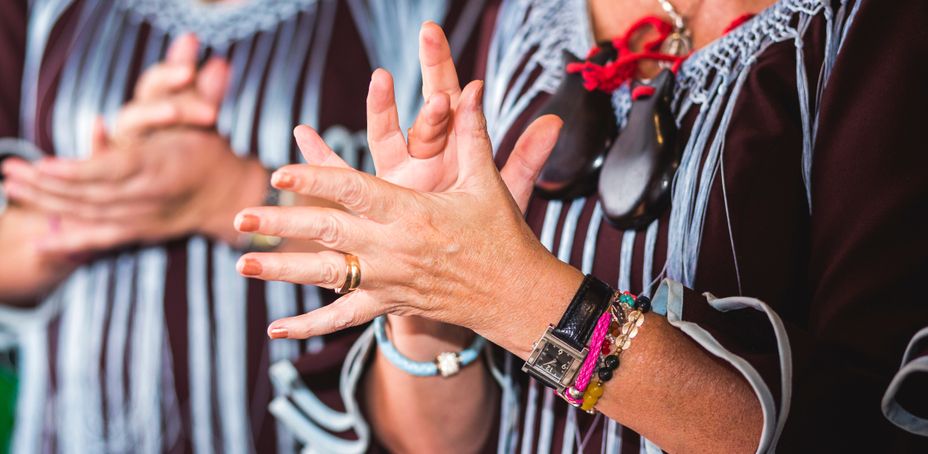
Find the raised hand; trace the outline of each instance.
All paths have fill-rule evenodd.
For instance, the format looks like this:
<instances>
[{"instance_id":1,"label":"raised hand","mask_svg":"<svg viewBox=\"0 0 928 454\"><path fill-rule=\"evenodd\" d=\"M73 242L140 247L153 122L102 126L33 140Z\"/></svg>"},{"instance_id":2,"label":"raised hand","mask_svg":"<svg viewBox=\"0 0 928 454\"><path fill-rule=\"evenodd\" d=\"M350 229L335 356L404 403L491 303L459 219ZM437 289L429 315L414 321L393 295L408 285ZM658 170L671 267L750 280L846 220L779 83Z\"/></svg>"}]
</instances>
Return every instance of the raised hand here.
<instances>
[{"instance_id":1,"label":"raised hand","mask_svg":"<svg viewBox=\"0 0 928 454\"><path fill-rule=\"evenodd\" d=\"M425 102L408 134L408 141L403 137L398 116L392 77L386 70L378 69L372 74L367 101L368 141L378 177L400 186L423 191L442 191L451 186L457 177L457 145L451 125L452 117L461 97L461 88L448 41L441 27L433 22L425 22L420 33L420 62L423 84L422 92ZM541 149L534 147L525 147L514 151L509 160L513 164L503 169L502 176L523 212L527 205L536 175L548 154L535 153ZM308 164L346 168L347 164L328 148L315 131L306 126L298 126L293 133Z\"/></svg>"},{"instance_id":2,"label":"raised hand","mask_svg":"<svg viewBox=\"0 0 928 454\"><path fill-rule=\"evenodd\" d=\"M453 117L453 135L448 137L456 149L456 169L447 188L431 192L407 189L352 169L305 165L288 166L276 171L271 182L278 188L329 200L345 207L349 212L326 208L291 208L265 207L244 209L236 218L236 228L243 231L318 241L333 251L311 254L248 253L240 259L239 270L246 276L336 288L346 279L344 253L356 255L361 260L362 276L360 289L325 307L304 315L275 321L268 330L272 337L306 338L361 324L380 314L417 315L474 329L494 341L504 342L495 322L523 300L514 298L522 288L528 296L540 288L550 294L576 287L582 276L550 255L529 230L503 176L520 187L530 187L535 174L554 144L562 121L552 116L542 117L530 125L518 142L511 158L501 172L496 169L482 111L482 82L472 82L463 92ZM300 142L304 154L314 156L327 154L318 140ZM536 275L561 276L560 285L549 288L535 279Z\"/></svg>"}]
</instances>

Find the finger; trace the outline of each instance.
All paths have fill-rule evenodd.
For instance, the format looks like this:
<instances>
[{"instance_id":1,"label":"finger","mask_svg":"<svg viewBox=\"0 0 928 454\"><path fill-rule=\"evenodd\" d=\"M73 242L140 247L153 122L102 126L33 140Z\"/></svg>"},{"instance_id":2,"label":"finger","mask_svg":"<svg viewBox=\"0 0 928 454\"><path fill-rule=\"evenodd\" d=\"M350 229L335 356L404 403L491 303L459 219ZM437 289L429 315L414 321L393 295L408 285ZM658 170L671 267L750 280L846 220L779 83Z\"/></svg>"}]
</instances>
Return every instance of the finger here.
<instances>
[{"instance_id":1,"label":"finger","mask_svg":"<svg viewBox=\"0 0 928 454\"><path fill-rule=\"evenodd\" d=\"M563 121L555 115L545 115L535 120L520 136L512 152L500 172L501 177L522 211L525 212L533 190L535 181L548 157L556 144Z\"/></svg>"},{"instance_id":2,"label":"finger","mask_svg":"<svg viewBox=\"0 0 928 454\"><path fill-rule=\"evenodd\" d=\"M353 169L314 166L310 165L289 165L275 171L271 178L272 185L279 189L316 197L336 203L357 214L377 219L394 217L393 210L409 191L367 174Z\"/></svg>"},{"instance_id":3,"label":"finger","mask_svg":"<svg viewBox=\"0 0 928 454\"><path fill-rule=\"evenodd\" d=\"M120 197L112 195L117 190L101 191L96 200L92 200L87 196L76 191L72 194L61 195L15 180L5 182L4 186L11 200L34 207L47 212L59 214L86 221L101 222L130 222L141 217L150 217L158 213L160 207L155 201L139 201L123 202Z\"/></svg>"},{"instance_id":4,"label":"finger","mask_svg":"<svg viewBox=\"0 0 928 454\"><path fill-rule=\"evenodd\" d=\"M348 252L356 252L364 248L365 238L371 235L370 229L374 225L337 209L318 207L254 207L239 211L233 223L237 230L244 233L256 233L273 236L314 241L330 249Z\"/></svg>"},{"instance_id":5,"label":"finger","mask_svg":"<svg viewBox=\"0 0 928 454\"><path fill-rule=\"evenodd\" d=\"M38 175L38 171L35 166L19 158L10 158L2 161L2 171L4 178L15 181L24 182L31 182L37 179Z\"/></svg>"},{"instance_id":6,"label":"finger","mask_svg":"<svg viewBox=\"0 0 928 454\"><path fill-rule=\"evenodd\" d=\"M30 185L35 191L44 193L50 197L60 198L64 203L77 202L100 204L111 204L124 199L126 194L120 189L120 185L109 182L76 182L52 176L40 175L36 172L30 179L24 179L17 175L11 180L17 183Z\"/></svg>"},{"instance_id":7,"label":"finger","mask_svg":"<svg viewBox=\"0 0 928 454\"><path fill-rule=\"evenodd\" d=\"M94 156L108 151L108 136L105 124L105 119L101 116L97 116L94 121L91 139L91 155Z\"/></svg>"},{"instance_id":8,"label":"finger","mask_svg":"<svg viewBox=\"0 0 928 454\"><path fill-rule=\"evenodd\" d=\"M237 264L237 271L244 276L266 280L283 281L299 284L319 286L324 288L333 289L341 287L345 282L347 275L345 255L339 252L329 251L315 253L249 253L240 258Z\"/></svg>"},{"instance_id":9,"label":"finger","mask_svg":"<svg viewBox=\"0 0 928 454\"><path fill-rule=\"evenodd\" d=\"M16 179L12 179L4 182L4 189L9 199L26 206L33 207L44 212L59 214L75 211L79 209L74 201L67 200L55 195L40 190L29 184Z\"/></svg>"},{"instance_id":10,"label":"finger","mask_svg":"<svg viewBox=\"0 0 928 454\"><path fill-rule=\"evenodd\" d=\"M106 250L113 248L126 243L130 240L131 236L128 229L116 224L94 224L96 225L76 226L63 225L59 232L44 237L37 242L36 247L39 252L45 255L74 255Z\"/></svg>"},{"instance_id":11,"label":"finger","mask_svg":"<svg viewBox=\"0 0 928 454\"><path fill-rule=\"evenodd\" d=\"M229 81L231 73L228 62L224 59L214 57L209 60L200 70L196 78L196 84L197 90L206 101L218 108L223 100Z\"/></svg>"},{"instance_id":12,"label":"finger","mask_svg":"<svg viewBox=\"0 0 928 454\"><path fill-rule=\"evenodd\" d=\"M423 99L430 99L435 93L444 93L448 95L451 101L451 106L456 106L461 93L461 89L451 52L450 46L442 28L434 22L428 21L422 25L420 32L420 45L419 56L423 82Z\"/></svg>"},{"instance_id":13,"label":"finger","mask_svg":"<svg viewBox=\"0 0 928 454\"><path fill-rule=\"evenodd\" d=\"M450 131L451 112L450 99L447 94L442 92L432 95L423 106L413 126L410 130L408 138L408 152L410 156L421 159L427 159L437 155L445 149Z\"/></svg>"},{"instance_id":14,"label":"finger","mask_svg":"<svg viewBox=\"0 0 928 454\"><path fill-rule=\"evenodd\" d=\"M284 338L301 339L323 335L366 323L385 312L385 307L372 298L364 290L357 290L328 305L308 313L297 316L280 319L271 323L268 329L268 336L274 339Z\"/></svg>"},{"instance_id":15,"label":"finger","mask_svg":"<svg viewBox=\"0 0 928 454\"><path fill-rule=\"evenodd\" d=\"M331 167L350 168L350 166L330 148L313 128L305 125L299 125L293 130L294 137L302 155L308 164L326 167Z\"/></svg>"},{"instance_id":16,"label":"finger","mask_svg":"<svg viewBox=\"0 0 928 454\"><path fill-rule=\"evenodd\" d=\"M150 101L171 94L188 87L194 82L196 70L194 64L179 64L159 63L148 68L141 75L135 87L133 101Z\"/></svg>"},{"instance_id":17,"label":"finger","mask_svg":"<svg viewBox=\"0 0 928 454\"><path fill-rule=\"evenodd\" d=\"M124 180L133 175L138 171L140 161L137 153L107 153L82 160L71 160L52 158L47 158L39 161L36 166L39 173L38 178L49 178L54 177L74 182L115 182Z\"/></svg>"},{"instance_id":18,"label":"finger","mask_svg":"<svg viewBox=\"0 0 928 454\"><path fill-rule=\"evenodd\" d=\"M214 105L191 92L145 102L134 101L126 105L117 116L114 134L120 137L132 137L142 135L149 130L178 125L202 127L209 127L215 124L218 113L218 105Z\"/></svg>"},{"instance_id":19,"label":"finger","mask_svg":"<svg viewBox=\"0 0 928 454\"><path fill-rule=\"evenodd\" d=\"M462 93L460 103L455 111L454 126L454 131L459 164L460 180L465 181L469 177L488 177L495 174L495 166L492 155L492 146L487 132L486 121L482 109L483 81L473 81L466 86Z\"/></svg>"},{"instance_id":20,"label":"finger","mask_svg":"<svg viewBox=\"0 0 928 454\"><path fill-rule=\"evenodd\" d=\"M174 64L178 64L195 65L198 56L199 44L198 39L194 33L184 33L176 38L171 44L166 54L165 61Z\"/></svg>"},{"instance_id":21,"label":"finger","mask_svg":"<svg viewBox=\"0 0 928 454\"><path fill-rule=\"evenodd\" d=\"M399 123L392 76L386 71L382 69L376 69L372 75L366 104L368 129L368 142L377 173L381 174L393 168L409 158L405 142Z\"/></svg>"}]
</instances>

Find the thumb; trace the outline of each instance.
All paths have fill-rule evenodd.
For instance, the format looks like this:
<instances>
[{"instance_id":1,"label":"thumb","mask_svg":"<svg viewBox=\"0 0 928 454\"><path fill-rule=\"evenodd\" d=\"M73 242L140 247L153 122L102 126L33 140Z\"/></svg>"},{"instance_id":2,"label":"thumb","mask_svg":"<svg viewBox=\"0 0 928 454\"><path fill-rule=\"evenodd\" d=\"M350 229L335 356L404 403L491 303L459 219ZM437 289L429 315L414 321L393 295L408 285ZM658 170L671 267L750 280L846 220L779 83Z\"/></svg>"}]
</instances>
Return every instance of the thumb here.
<instances>
[{"instance_id":1,"label":"thumb","mask_svg":"<svg viewBox=\"0 0 928 454\"><path fill-rule=\"evenodd\" d=\"M318 166L342 168L350 168L350 166L329 147L314 129L306 125L298 125L293 132L297 145L300 150L302 155L308 164Z\"/></svg>"},{"instance_id":2,"label":"thumb","mask_svg":"<svg viewBox=\"0 0 928 454\"><path fill-rule=\"evenodd\" d=\"M198 38L192 33L184 33L176 38L171 44L166 54L165 61L170 64L191 65L196 65L199 46Z\"/></svg>"},{"instance_id":3,"label":"thumb","mask_svg":"<svg viewBox=\"0 0 928 454\"><path fill-rule=\"evenodd\" d=\"M482 107L484 86L482 81L473 81L466 86L462 92L459 104L454 114L454 129L459 167L458 182L475 177L481 180L488 177L496 177L496 168L493 161L492 148Z\"/></svg>"},{"instance_id":4,"label":"thumb","mask_svg":"<svg viewBox=\"0 0 928 454\"><path fill-rule=\"evenodd\" d=\"M535 181L553 149L557 141L563 122L560 118L554 115L545 115L532 122L519 138L511 154L500 172L502 178L523 213L526 209L533 190Z\"/></svg>"},{"instance_id":5,"label":"thumb","mask_svg":"<svg viewBox=\"0 0 928 454\"><path fill-rule=\"evenodd\" d=\"M201 69L198 74L196 80L196 86L197 90L208 102L217 107L221 104L227 88L231 72L228 62L224 59L220 58L211 58Z\"/></svg>"}]
</instances>

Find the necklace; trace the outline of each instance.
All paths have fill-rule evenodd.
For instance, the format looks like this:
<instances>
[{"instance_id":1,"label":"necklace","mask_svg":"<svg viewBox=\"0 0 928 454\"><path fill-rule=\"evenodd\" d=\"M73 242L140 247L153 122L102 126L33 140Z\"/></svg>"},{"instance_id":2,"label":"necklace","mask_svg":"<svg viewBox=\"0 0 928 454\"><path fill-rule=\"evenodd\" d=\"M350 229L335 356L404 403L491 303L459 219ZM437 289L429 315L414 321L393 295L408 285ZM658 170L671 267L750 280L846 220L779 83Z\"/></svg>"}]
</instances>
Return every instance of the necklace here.
<instances>
[{"instance_id":1,"label":"necklace","mask_svg":"<svg viewBox=\"0 0 928 454\"><path fill-rule=\"evenodd\" d=\"M669 0L657 0L663 10L671 19L673 27L673 31L664 42L661 49L663 53L679 56L687 55L692 51L692 43L691 34L687 27L683 16L679 14Z\"/></svg>"},{"instance_id":2,"label":"necklace","mask_svg":"<svg viewBox=\"0 0 928 454\"><path fill-rule=\"evenodd\" d=\"M691 34L684 19L668 0L656 0L672 22L653 16L644 17L635 22L623 35L595 46L584 60L566 54L567 76L537 114L556 114L565 121L561 134L536 183L537 194L548 199L573 199L587 196L598 190L599 200L605 218L619 229L642 229L666 212L669 205L672 182L682 156L681 141L676 140L678 129L671 107L675 89L677 70L692 50ZM632 101L624 129L619 134L610 94L623 85L629 89ZM646 80L639 76L639 63L649 60L657 62L662 69L657 76ZM649 27L658 34L656 38L635 46L630 43ZM744 21L749 15L735 19L729 29Z\"/></svg>"},{"instance_id":3,"label":"necklace","mask_svg":"<svg viewBox=\"0 0 928 454\"><path fill-rule=\"evenodd\" d=\"M567 55L567 77L537 115L555 113L567 121L548 161L540 174L536 187L541 196L551 199L567 199L585 196L597 189L605 217L615 226L626 229L646 227L653 219L661 215L669 202L670 182L679 163L680 152L676 139L677 128L670 108L677 69L691 50L690 33L683 18L667 0L657 0L673 23L654 16L641 18L623 35L594 47L584 62ZM632 92L633 103L624 132L618 134L611 104L611 92L627 82ZM658 61L664 69L653 80L642 80L637 77L639 63L645 60ZM648 27L656 30L658 37L633 48L630 42Z\"/></svg>"}]
</instances>

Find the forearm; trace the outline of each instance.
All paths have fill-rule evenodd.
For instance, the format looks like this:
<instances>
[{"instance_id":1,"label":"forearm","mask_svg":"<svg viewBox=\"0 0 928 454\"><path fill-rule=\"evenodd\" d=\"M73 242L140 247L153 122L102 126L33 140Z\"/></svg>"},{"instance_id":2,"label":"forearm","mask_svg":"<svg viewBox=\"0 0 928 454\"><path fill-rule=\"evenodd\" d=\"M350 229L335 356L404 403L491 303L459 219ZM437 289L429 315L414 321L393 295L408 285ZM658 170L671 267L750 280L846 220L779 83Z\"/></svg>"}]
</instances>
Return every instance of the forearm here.
<instances>
[{"instance_id":1,"label":"forearm","mask_svg":"<svg viewBox=\"0 0 928 454\"><path fill-rule=\"evenodd\" d=\"M596 408L605 415L637 431L669 452L754 452L757 446L763 422L759 401L747 381L731 367L705 350L659 315L650 313L631 346L621 357L621 364L614 376L604 387L605 391ZM544 273L545 279L535 279L521 289L508 293L526 295L532 309L525 311L519 323L510 324L480 333L523 359L529 356L534 341L540 337L549 324L557 323L580 283L580 273L564 264L549 265Z\"/></svg>"},{"instance_id":2,"label":"forearm","mask_svg":"<svg viewBox=\"0 0 928 454\"><path fill-rule=\"evenodd\" d=\"M54 258L40 254L37 244L40 238L48 232L48 221L45 215L16 206L8 208L0 218L0 249L2 256L0 263L0 302L8 304L17 304L22 305L32 303L68 275L75 267L77 263L66 258Z\"/></svg>"},{"instance_id":3,"label":"forearm","mask_svg":"<svg viewBox=\"0 0 928 454\"><path fill-rule=\"evenodd\" d=\"M482 359L462 368L458 374L450 377L416 377L397 368L378 350L365 384L366 408L377 436L391 452L479 452L489 438L496 408L498 390ZM411 359L418 361L432 361L441 352L460 351L472 342L473 333L465 329L409 317L391 317L390 337L397 349Z\"/></svg>"}]
</instances>

